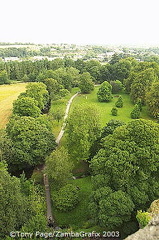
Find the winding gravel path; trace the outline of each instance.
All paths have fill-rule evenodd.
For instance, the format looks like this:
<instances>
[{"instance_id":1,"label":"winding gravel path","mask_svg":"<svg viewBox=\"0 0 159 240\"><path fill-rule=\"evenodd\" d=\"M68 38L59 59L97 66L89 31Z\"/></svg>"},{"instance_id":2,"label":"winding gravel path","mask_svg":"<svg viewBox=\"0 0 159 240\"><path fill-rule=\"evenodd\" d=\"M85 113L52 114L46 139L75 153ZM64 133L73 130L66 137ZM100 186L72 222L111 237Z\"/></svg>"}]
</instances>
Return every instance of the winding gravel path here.
<instances>
[{"instance_id":1,"label":"winding gravel path","mask_svg":"<svg viewBox=\"0 0 159 240\"><path fill-rule=\"evenodd\" d=\"M61 130L56 140L56 142L58 145L64 133L64 129L66 125L65 119L66 120L67 119L71 104L73 100L79 93L78 91L76 94L71 97L67 104L67 105L64 117L64 122L62 126Z\"/></svg>"},{"instance_id":2,"label":"winding gravel path","mask_svg":"<svg viewBox=\"0 0 159 240\"><path fill-rule=\"evenodd\" d=\"M47 213L47 218L48 226L53 227L57 227L55 223L55 221L52 213L51 200L50 190L48 177L45 173L43 176L45 189L46 197ZM71 97L67 104L67 106L65 112L64 118L64 122L62 126L61 130L56 140L56 143L59 144L62 137L64 133L66 124L65 120L67 119L71 104L73 100L79 93L78 91L76 94Z\"/></svg>"}]
</instances>

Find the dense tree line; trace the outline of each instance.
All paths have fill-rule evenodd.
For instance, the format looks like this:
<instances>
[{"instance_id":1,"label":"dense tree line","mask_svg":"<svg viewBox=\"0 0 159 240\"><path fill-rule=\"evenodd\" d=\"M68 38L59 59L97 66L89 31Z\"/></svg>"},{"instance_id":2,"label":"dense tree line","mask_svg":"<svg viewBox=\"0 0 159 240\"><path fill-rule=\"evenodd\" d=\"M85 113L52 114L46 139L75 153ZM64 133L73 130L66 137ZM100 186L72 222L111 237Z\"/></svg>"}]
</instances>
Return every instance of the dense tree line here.
<instances>
[{"instance_id":1,"label":"dense tree line","mask_svg":"<svg viewBox=\"0 0 159 240\"><path fill-rule=\"evenodd\" d=\"M27 169L31 167L36 166L44 163L46 156L50 154L52 150L54 150L56 146L54 135L52 133L52 125L49 116L43 115L43 111L48 107L49 103L49 93L47 90L47 86L43 83L36 83L29 83L26 88L26 92L20 94L17 100L14 101L13 106L13 114L8 123L5 130L1 133L1 154L2 160L5 160L8 164L9 169L12 173L12 171Z\"/></svg>"},{"instance_id":2,"label":"dense tree line","mask_svg":"<svg viewBox=\"0 0 159 240\"><path fill-rule=\"evenodd\" d=\"M143 105L148 104L150 107L150 102L156 101L155 108L151 113L151 109L149 112L153 117L157 118L157 107L158 103L157 92L155 95L157 96L147 95L154 83L159 82L159 64L156 62L139 62L131 57L125 58L123 59L116 54L115 53L110 62L106 64L102 64L96 60L92 60L84 61L81 59L74 61L68 58L62 59L58 58L52 61L48 61L47 59L33 62L31 61L25 61L19 62L15 61L7 62L0 62L0 84L9 83L10 80L18 80L26 82L42 82L46 84L49 92L49 87L56 89L52 93L52 98L56 99L56 92L60 90L62 96L66 94L65 88L70 91L72 87L80 86L81 92L85 93L90 92L93 88L92 82L96 84L106 82L110 83L112 89L112 93L116 93L122 90L129 94L134 104L140 100ZM157 91L157 89L153 91Z\"/></svg>"},{"instance_id":3,"label":"dense tree line","mask_svg":"<svg viewBox=\"0 0 159 240\"><path fill-rule=\"evenodd\" d=\"M13 174L18 174L24 170L25 172L38 165L44 164L46 157L56 148L55 138L52 132L52 125L49 116L43 115L42 113L49 101L49 93L47 90L47 86L43 83L36 83L29 83L26 89L26 92L22 93L13 104L13 113L5 129L0 132L0 189L1 206L0 221L1 225L0 230L0 237L3 239L8 236L10 231L32 232L36 232L37 229L43 232L47 230L47 221L45 215L46 212L43 194L43 189L35 186L32 180L26 180L24 173L18 178L10 175L9 172Z\"/></svg>"},{"instance_id":4,"label":"dense tree line","mask_svg":"<svg viewBox=\"0 0 159 240\"><path fill-rule=\"evenodd\" d=\"M7 57L17 57L22 58L34 56L38 55L38 52L37 51L29 50L28 48L24 47L19 48L13 47L10 47L6 48L0 48L0 57L4 58Z\"/></svg>"}]
</instances>

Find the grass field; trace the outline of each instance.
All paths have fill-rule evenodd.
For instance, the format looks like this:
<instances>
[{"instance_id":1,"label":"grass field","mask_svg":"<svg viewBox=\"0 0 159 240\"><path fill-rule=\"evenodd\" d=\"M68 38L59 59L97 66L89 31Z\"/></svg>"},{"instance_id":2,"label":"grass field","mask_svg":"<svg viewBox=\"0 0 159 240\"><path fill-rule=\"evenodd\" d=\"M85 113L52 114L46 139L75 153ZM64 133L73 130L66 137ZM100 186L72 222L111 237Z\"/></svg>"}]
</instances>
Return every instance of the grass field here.
<instances>
[{"instance_id":1,"label":"grass field","mask_svg":"<svg viewBox=\"0 0 159 240\"><path fill-rule=\"evenodd\" d=\"M69 184L70 183L72 183L74 185L79 187L80 189L80 201L76 208L71 211L65 213L63 212L57 211L54 207L53 210L53 214L58 225L59 226L63 227L65 226L69 227L70 226L76 228L80 227L81 228L87 227L87 221L89 220L90 216L88 209L88 204L90 200L90 195L92 191L91 179L90 177L87 177L83 178L74 180L70 180Z\"/></svg>"},{"instance_id":2,"label":"grass field","mask_svg":"<svg viewBox=\"0 0 159 240\"><path fill-rule=\"evenodd\" d=\"M99 102L97 99L97 92L99 88L99 86L96 86L94 91L90 94L81 94L75 98L71 106L70 113L72 112L73 108L77 106L79 103L79 105L84 104L91 105L96 107L99 113L100 119L100 123L102 127L110 120L112 119L121 120L127 123L132 120L130 116L130 114L134 106L131 101L129 95L124 93L120 93L123 99L124 105L122 108L118 108L118 115L116 116L112 116L111 111L112 108L115 107L115 102L117 101L119 94L114 94L113 97L112 101L107 103L103 102ZM141 118L148 119L152 119L148 116L146 107L143 107L142 113L141 114Z\"/></svg>"},{"instance_id":3,"label":"grass field","mask_svg":"<svg viewBox=\"0 0 159 240\"><path fill-rule=\"evenodd\" d=\"M12 112L12 107L13 101L17 99L17 98L20 93L25 91L25 86L26 88L27 83L16 83L18 84L5 85L1 85L0 88L0 129L4 128L5 127L7 122L8 122L8 119Z\"/></svg>"}]
</instances>

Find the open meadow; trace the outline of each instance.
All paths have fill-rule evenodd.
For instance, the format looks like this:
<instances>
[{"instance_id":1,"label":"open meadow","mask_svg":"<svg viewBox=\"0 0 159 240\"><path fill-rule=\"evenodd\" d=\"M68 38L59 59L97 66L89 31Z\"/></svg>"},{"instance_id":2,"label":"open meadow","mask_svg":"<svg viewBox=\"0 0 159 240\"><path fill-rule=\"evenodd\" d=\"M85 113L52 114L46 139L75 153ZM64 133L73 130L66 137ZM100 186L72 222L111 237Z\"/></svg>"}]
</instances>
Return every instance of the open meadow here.
<instances>
[{"instance_id":1,"label":"open meadow","mask_svg":"<svg viewBox=\"0 0 159 240\"><path fill-rule=\"evenodd\" d=\"M94 106L97 110L99 114L100 121L101 127L104 127L108 121L112 119L121 120L125 122L126 123L133 120L132 118L131 120L130 114L134 107L134 104L132 103L129 95L124 93L114 94L113 93L113 97L112 101L108 102L109 103L103 102L99 102L97 98L97 92L99 88L99 86L96 86L94 90L94 91L89 94L79 94L74 100L71 106L70 113L72 112L73 108L79 105L83 104L90 105ZM114 107L119 95L121 95L123 99L124 104L122 108L118 108L118 115L116 116L112 116L111 111L112 108ZM147 110L145 106L144 106L141 113L141 118L152 120L152 118L148 116Z\"/></svg>"},{"instance_id":2,"label":"open meadow","mask_svg":"<svg viewBox=\"0 0 159 240\"><path fill-rule=\"evenodd\" d=\"M12 107L13 101L17 99L18 95L22 92L24 92L26 87L27 83L16 83L18 84L5 85L1 85L0 88L0 129L4 128L6 125L8 121L8 119L12 112Z\"/></svg>"}]
</instances>

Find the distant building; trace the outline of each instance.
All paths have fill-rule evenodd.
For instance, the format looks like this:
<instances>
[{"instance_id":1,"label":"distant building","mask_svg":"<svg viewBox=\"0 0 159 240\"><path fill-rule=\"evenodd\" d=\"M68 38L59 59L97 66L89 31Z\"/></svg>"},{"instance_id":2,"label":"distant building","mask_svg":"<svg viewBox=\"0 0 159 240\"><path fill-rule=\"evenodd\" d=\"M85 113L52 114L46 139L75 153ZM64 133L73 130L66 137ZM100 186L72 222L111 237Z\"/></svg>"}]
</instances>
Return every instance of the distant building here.
<instances>
[{"instance_id":1,"label":"distant building","mask_svg":"<svg viewBox=\"0 0 159 240\"><path fill-rule=\"evenodd\" d=\"M5 62L12 61L22 61L17 57L5 57L4 60Z\"/></svg>"}]
</instances>

